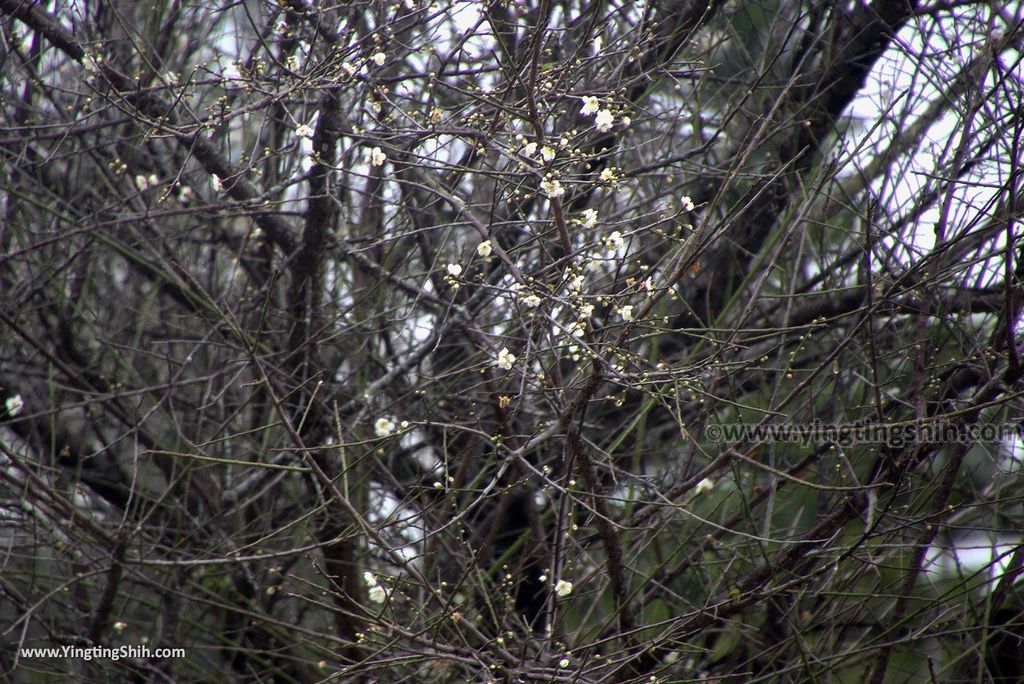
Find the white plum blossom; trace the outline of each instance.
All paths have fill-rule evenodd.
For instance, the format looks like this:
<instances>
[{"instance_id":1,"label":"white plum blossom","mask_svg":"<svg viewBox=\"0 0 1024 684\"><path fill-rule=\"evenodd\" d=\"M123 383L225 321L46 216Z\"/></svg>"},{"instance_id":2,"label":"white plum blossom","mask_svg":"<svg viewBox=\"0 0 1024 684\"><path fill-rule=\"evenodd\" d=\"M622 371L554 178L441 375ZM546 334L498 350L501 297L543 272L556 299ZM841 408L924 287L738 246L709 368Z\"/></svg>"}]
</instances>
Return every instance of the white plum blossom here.
<instances>
[{"instance_id":1,"label":"white plum blossom","mask_svg":"<svg viewBox=\"0 0 1024 684\"><path fill-rule=\"evenodd\" d=\"M710 478L705 477L696 485L694 489L695 493L699 495L710 491L714 488L715 484L714 480Z\"/></svg>"},{"instance_id":2,"label":"white plum blossom","mask_svg":"<svg viewBox=\"0 0 1024 684\"><path fill-rule=\"evenodd\" d=\"M378 582L374 574L368 571L364 571L363 576L364 581L368 587L377 586Z\"/></svg>"},{"instance_id":3,"label":"white plum blossom","mask_svg":"<svg viewBox=\"0 0 1024 684\"><path fill-rule=\"evenodd\" d=\"M600 109L600 104L597 97L591 96L586 96L582 98L583 102L583 105L580 111L581 115L590 116L596 114Z\"/></svg>"},{"instance_id":4,"label":"white plum blossom","mask_svg":"<svg viewBox=\"0 0 1024 684\"><path fill-rule=\"evenodd\" d=\"M395 423L389 418L383 417L377 419L374 424L374 430L377 437L382 438L386 437L392 434L396 427Z\"/></svg>"},{"instance_id":5,"label":"white plum blossom","mask_svg":"<svg viewBox=\"0 0 1024 684\"><path fill-rule=\"evenodd\" d=\"M681 206L684 211L692 212L694 210L695 206L692 200L689 196L683 196L680 200Z\"/></svg>"},{"instance_id":6,"label":"white plum blossom","mask_svg":"<svg viewBox=\"0 0 1024 684\"><path fill-rule=\"evenodd\" d=\"M549 146L542 147L540 152L542 159L546 162L551 162L555 158L556 154L555 150Z\"/></svg>"},{"instance_id":7,"label":"white plum blossom","mask_svg":"<svg viewBox=\"0 0 1024 684\"><path fill-rule=\"evenodd\" d=\"M211 186L215 192L222 192L224 188L223 183L221 179L218 175L214 174L211 177Z\"/></svg>"},{"instance_id":8,"label":"white plum blossom","mask_svg":"<svg viewBox=\"0 0 1024 684\"><path fill-rule=\"evenodd\" d=\"M607 132L611 129L614 122L614 118L610 110L606 109L602 109L597 114L595 118L595 124L599 132Z\"/></svg>"},{"instance_id":9,"label":"white plum blossom","mask_svg":"<svg viewBox=\"0 0 1024 684\"><path fill-rule=\"evenodd\" d=\"M22 397L19 393L6 399L4 404L7 413L9 417L15 417L21 413L24 407L24 402Z\"/></svg>"},{"instance_id":10,"label":"white plum blossom","mask_svg":"<svg viewBox=\"0 0 1024 684\"><path fill-rule=\"evenodd\" d=\"M489 256L492 252L492 246L489 240L485 240L478 244L476 251L478 255L485 258Z\"/></svg>"},{"instance_id":11,"label":"white plum blossom","mask_svg":"<svg viewBox=\"0 0 1024 684\"><path fill-rule=\"evenodd\" d=\"M515 355L510 352L507 348L503 347L499 352L496 363L499 368L507 371L511 369L516 360Z\"/></svg>"},{"instance_id":12,"label":"white plum blossom","mask_svg":"<svg viewBox=\"0 0 1024 684\"><path fill-rule=\"evenodd\" d=\"M553 198L561 197L564 193L564 189L558 179L544 179L541 184L543 191L548 197Z\"/></svg>"},{"instance_id":13,"label":"white plum blossom","mask_svg":"<svg viewBox=\"0 0 1024 684\"><path fill-rule=\"evenodd\" d=\"M535 294L530 294L522 299L524 305L530 308L534 308L540 305L541 301L540 297Z\"/></svg>"},{"instance_id":14,"label":"white plum blossom","mask_svg":"<svg viewBox=\"0 0 1024 684\"><path fill-rule=\"evenodd\" d=\"M370 588L368 594L370 600L376 603L380 603L382 604L386 602L388 597L388 591L382 586L378 584Z\"/></svg>"},{"instance_id":15,"label":"white plum blossom","mask_svg":"<svg viewBox=\"0 0 1024 684\"><path fill-rule=\"evenodd\" d=\"M448 274L453 277L458 277L462 274L463 270L460 264L448 264L446 268Z\"/></svg>"},{"instance_id":16,"label":"white plum blossom","mask_svg":"<svg viewBox=\"0 0 1024 684\"><path fill-rule=\"evenodd\" d=\"M616 230L611 233L606 239L606 243L610 251L615 251L623 246L624 242L621 232Z\"/></svg>"},{"instance_id":17,"label":"white plum blossom","mask_svg":"<svg viewBox=\"0 0 1024 684\"><path fill-rule=\"evenodd\" d=\"M603 38L600 36L598 36L593 39L592 45L593 51L595 55L600 54L603 47Z\"/></svg>"},{"instance_id":18,"label":"white plum blossom","mask_svg":"<svg viewBox=\"0 0 1024 684\"><path fill-rule=\"evenodd\" d=\"M601 172L599 176L599 180L607 182L615 180L615 173L613 169L609 167L605 167Z\"/></svg>"},{"instance_id":19,"label":"white plum blossom","mask_svg":"<svg viewBox=\"0 0 1024 684\"><path fill-rule=\"evenodd\" d=\"M384 52L378 51L371 56L372 61L378 66L383 66L386 60L386 56Z\"/></svg>"},{"instance_id":20,"label":"white plum blossom","mask_svg":"<svg viewBox=\"0 0 1024 684\"><path fill-rule=\"evenodd\" d=\"M159 177L155 174L150 174L148 175L136 175L134 178L135 183L140 191L145 191L159 183Z\"/></svg>"},{"instance_id":21,"label":"white plum blossom","mask_svg":"<svg viewBox=\"0 0 1024 684\"><path fill-rule=\"evenodd\" d=\"M585 320L590 318L593 314L594 308L594 304L590 303L584 303L579 306L579 318Z\"/></svg>"},{"instance_id":22,"label":"white plum blossom","mask_svg":"<svg viewBox=\"0 0 1024 684\"><path fill-rule=\"evenodd\" d=\"M619 309L619 313L623 320L628 321L633 318L633 305L624 305Z\"/></svg>"},{"instance_id":23,"label":"white plum blossom","mask_svg":"<svg viewBox=\"0 0 1024 684\"><path fill-rule=\"evenodd\" d=\"M373 147L371 151L369 152L368 157L369 162L374 166L382 166L387 158L387 155L382 151L380 147Z\"/></svg>"},{"instance_id":24,"label":"white plum blossom","mask_svg":"<svg viewBox=\"0 0 1024 684\"><path fill-rule=\"evenodd\" d=\"M557 582L554 589L556 594L560 597L565 597L570 595L573 589L573 585L572 582L560 579Z\"/></svg>"},{"instance_id":25,"label":"white plum blossom","mask_svg":"<svg viewBox=\"0 0 1024 684\"><path fill-rule=\"evenodd\" d=\"M559 667L562 668L568 668L570 665L570 660L567 658L562 658L559 662Z\"/></svg>"},{"instance_id":26,"label":"white plum blossom","mask_svg":"<svg viewBox=\"0 0 1024 684\"><path fill-rule=\"evenodd\" d=\"M521 149L521 153L526 156L532 157L536 154L537 148L537 142L529 142L524 145Z\"/></svg>"},{"instance_id":27,"label":"white plum blossom","mask_svg":"<svg viewBox=\"0 0 1024 684\"><path fill-rule=\"evenodd\" d=\"M103 62L103 55L87 53L82 63L84 68L85 72L87 78L93 78L98 77L101 73Z\"/></svg>"},{"instance_id":28,"label":"white plum blossom","mask_svg":"<svg viewBox=\"0 0 1024 684\"><path fill-rule=\"evenodd\" d=\"M314 132L313 128L306 124L301 124L295 128L295 132L296 136L300 138L310 138L313 136Z\"/></svg>"},{"instance_id":29,"label":"white plum blossom","mask_svg":"<svg viewBox=\"0 0 1024 684\"><path fill-rule=\"evenodd\" d=\"M596 209L589 208L582 211L580 222L585 228L591 229L596 226L598 218L598 213Z\"/></svg>"}]
</instances>

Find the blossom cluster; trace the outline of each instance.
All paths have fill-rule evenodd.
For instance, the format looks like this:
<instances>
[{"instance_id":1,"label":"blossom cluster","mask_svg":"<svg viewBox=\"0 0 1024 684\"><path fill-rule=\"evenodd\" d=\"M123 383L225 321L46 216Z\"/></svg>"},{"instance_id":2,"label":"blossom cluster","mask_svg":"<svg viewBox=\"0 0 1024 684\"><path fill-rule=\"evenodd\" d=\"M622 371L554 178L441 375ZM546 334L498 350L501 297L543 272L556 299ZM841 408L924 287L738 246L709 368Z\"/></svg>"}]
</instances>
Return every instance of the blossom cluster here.
<instances>
[{"instance_id":1,"label":"blossom cluster","mask_svg":"<svg viewBox=\"0 0 1024 684\"><path fill-rule=\"evenodd\" d=\"M595 126L598 131L603 133L611 130L614 124L615 119L611 110L602 106L597 97L593 96L586 96L582 98L583 104L580 113L586 116L594 116Z\"/></svg>"},{"instance_id":2,"label":"blossom cluster","mask_svg":"<svg viewBox=\"0 0 1024 684\"><path fill-rule=\"evenodd\" d=\"M389 593L385 587L379 583L376 577L373 573L367 571L363 573L364 581L369 588L368 593L369 599L374 602L384 604L388 599Z\"/></svg>"}]
</instances>

